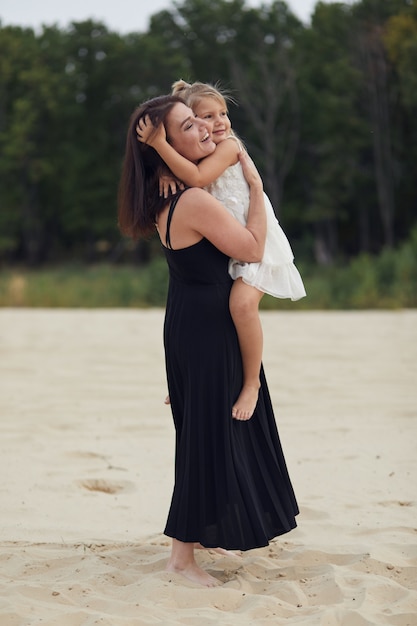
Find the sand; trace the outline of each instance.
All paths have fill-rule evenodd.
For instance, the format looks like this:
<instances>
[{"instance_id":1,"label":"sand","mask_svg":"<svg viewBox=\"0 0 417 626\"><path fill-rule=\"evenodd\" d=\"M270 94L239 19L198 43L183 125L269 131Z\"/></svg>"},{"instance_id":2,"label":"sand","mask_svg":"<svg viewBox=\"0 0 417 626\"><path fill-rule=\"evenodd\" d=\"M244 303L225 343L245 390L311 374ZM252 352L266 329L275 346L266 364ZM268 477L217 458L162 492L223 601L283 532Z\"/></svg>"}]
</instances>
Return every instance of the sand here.
<instances>
[{"instance_id":1,"label":"sand","mask_svg":"<svg viewBox=\"0 0 417 626\"><path fill-rule=\"evenodd\" d=\"M417 625L417 311L375 312L262 312L265 337L264 363L288 466L301 510L298 528L262 549L247 552L240 558L199 551L197 560L223 584L208 590L164 570L169 551L169 540L162 534L173 484L174 433L169 408L162 403L166 392L163 358L161 310L46 310L0 309L0 452L1 490L0 626L131 626L172 625L207 626L297 625L314 626Z\"/></svg>"}]
</instances>

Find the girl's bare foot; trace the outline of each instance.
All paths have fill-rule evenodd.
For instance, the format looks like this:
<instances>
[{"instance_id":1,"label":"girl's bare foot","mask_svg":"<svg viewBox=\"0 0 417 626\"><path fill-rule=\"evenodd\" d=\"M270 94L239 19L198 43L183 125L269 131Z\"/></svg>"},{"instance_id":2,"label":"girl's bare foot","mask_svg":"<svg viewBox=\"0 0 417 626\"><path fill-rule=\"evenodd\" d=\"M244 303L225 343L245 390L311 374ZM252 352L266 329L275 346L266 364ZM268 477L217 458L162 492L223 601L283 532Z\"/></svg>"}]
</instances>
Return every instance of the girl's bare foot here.
<instances>
[{"instance_id":1,"label":"girl's bare foot","mask_svg":"<svg viewBox=\"0 0 417 626\"><path fill-rule=\"evenodd\" d=\"M218 586L222 583L214 577L209 574L199 567L195 561L186 565L185 567L177 566L170 560L166 566L166 571L174 572L180 574L189 580L197 584L207 587L213 587Z\"/></svg>"},{"instance_id":2,"label":"girl's bare foot","mask_svg":"<svg viewBox=\"0 0 417 626\"><path fill-rule=\"evenodd\" d=\"M251 418L255 410L258 399L259 391L259 386L244 385L239 395L239 396L232 409L232 418L242 421L246 421Z\"/></svg>"},{"instance_id":3,"label":"girl's bare foot","mask_svg":"<svg viewBox=\"0 0 417 626\"><path fill-rule=\"evenodd\" d=\"M164 401L164 404L169 405L170 403L170 397L171 396L167 395Z\"/></svg>"}]
</instances>

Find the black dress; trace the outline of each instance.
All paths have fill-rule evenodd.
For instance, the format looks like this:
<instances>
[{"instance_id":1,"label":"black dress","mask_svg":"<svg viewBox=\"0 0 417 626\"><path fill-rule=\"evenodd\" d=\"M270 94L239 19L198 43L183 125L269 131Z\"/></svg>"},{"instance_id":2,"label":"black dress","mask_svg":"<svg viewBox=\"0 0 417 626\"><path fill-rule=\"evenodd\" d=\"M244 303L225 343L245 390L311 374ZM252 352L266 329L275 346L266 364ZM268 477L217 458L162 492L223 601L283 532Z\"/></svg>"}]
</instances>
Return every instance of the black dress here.
<instances>
[{"instance_id":1,"label":"black dress","mask_svg":"<svg viewBox=\"0 0 417 626\"><path fill-rule=\"evenodd\" d=\"M164 327L164 340L168 386L176 434L175 483L165 534L184 542L199 542L206 547L247 550L264 546L274 537L286 533L295 527L298 508L283 456L265 376L262 368L259 398L253 418L245 422L232 419L231 412L242 386L242 364L237 335L229 310L229 297L232 281L228 273L228 258L205 239L187 248L172 250L170 243L169 230L176 202L171 204L168 220L165 252L169 268L170 278Z\"/></svg>"}]
</instances>

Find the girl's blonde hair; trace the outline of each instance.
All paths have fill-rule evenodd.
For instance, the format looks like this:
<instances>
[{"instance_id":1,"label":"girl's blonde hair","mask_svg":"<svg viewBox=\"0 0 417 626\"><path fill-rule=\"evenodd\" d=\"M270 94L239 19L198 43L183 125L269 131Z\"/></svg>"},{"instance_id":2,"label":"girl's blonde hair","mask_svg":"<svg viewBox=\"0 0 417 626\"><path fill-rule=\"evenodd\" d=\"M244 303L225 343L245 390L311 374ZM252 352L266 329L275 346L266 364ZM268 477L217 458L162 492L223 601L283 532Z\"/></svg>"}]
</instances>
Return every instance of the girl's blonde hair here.
<instances>
[{"instance_id":1,"label":"girl's blonde hair","mask_svg":"<svg viewBox=\"0 0 417 626\"><path fill-rule=\"evenodd\" d=\"M179 97L192 109L204 98L209 97L214 99L227 109L227 102L235 103L233 99L228 92L221 90L218 85L212 85L209 83L204 83L197 81L191 84L181 79L172 83L172 94Z\"/></svg>"}]
</instances>

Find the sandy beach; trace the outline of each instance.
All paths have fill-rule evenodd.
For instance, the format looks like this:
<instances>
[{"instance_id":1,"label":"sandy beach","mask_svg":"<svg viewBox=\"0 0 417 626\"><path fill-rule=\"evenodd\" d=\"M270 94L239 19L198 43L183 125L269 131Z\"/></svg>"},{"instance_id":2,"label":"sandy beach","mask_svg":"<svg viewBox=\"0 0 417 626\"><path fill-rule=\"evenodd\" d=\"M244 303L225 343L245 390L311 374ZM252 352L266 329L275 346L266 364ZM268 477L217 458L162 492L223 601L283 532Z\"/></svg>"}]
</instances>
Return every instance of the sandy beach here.
<instances>
[{"instance_id":1,"label":"sandy beach","mask_svg":"<svg viewBox=\"0 0 417 626\"><path fill-rule=\"evenodd\" d=\"M1 505L0 626L156 626L278 626L417 626L417 311L363 312L263 312L264 364L282 443L300 509L298 528L264 548L233 557L200 550L198 560L222 585L212 589L202 588L164 569L171 544L163 532L173 484L174 432L169 409L163 402L166 392L162 339L163 310L47 310L0 309L0 437Z\"/></svg>"}]
</instances>

